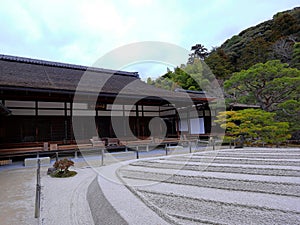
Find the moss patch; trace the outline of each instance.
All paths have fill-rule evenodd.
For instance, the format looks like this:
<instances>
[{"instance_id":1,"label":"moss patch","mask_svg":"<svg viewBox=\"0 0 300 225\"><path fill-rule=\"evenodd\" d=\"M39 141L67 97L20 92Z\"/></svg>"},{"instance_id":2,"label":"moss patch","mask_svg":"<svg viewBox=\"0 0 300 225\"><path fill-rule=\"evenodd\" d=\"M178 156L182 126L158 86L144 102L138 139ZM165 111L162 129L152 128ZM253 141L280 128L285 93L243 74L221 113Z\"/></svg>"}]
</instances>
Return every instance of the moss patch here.
<instances>
[{"instance_id":1,"label":"moss patch","mask_svg":"<svg viewBox=\"0 0 300 225\"><path fill-rule=\"evenodd\" d=\"M67 170L69 171L56 171L49 175L52 177L59 178L61 178L72 177L76 175L78 173L75 171L71 171Z\"/></svg>"}]
</instances>

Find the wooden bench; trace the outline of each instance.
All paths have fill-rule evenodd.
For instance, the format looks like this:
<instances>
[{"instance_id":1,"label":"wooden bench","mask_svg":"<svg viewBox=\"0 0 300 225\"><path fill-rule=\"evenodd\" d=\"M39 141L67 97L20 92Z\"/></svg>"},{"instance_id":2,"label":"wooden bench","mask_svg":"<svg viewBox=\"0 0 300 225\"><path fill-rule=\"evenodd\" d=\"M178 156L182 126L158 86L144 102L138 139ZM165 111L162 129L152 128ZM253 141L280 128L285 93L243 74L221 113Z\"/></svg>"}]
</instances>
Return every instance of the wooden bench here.
<instances>
[{"instance_id":1,"label":"wooden bench","mask_svg":"<svg viewBox=\"0 0 300 225\"><path fill-rule=\"evenodd\" d=\"M35 152L42 151L43 149L43 147L26 147L24 148L17 148L1 149L0 151L0 155L5 155L11 153L15 154L20 153Z\"/></svg>"},{"instance_id":2,"label":"wooden bench","mask_svg":"<svg viewBox=\"0 0 300 225\"><path fill-rule=\"evenodd\" d=\"M138 151L143 151L141 150L149 151L149 147L152 146L156 146L156 144L150 139L146 139L142 140L135 140L121 141L121 144L125 146L127 148L131 148L131 149L135 148Z\"/></svg>"},{"instance_id":3,"label":"wooden bench","mask_svg":"<svg viewBox=\"0 0 300 225\"><path fill-rule=\"evenodd\" d=\"M92 147L105 147L105 142L100 139L99 137L95 136L91 138L90 141L92 143Z\"/></svg>"},{"instance_id":4,"label":"wooden bench","mask_svg":"<svg viewBox=\"0 0 300 225\"><path fill-rule=\"evenodd\" d=\"M115 138L107 138L107 141L106 146L119 146L120 144L120 143L119 139Z\"/></svg>"},{"instance_id":5,"label":"wooden bench","mask_svg":"<svg viewBox=\"0 0 300 225\"><path fill-rule=\"evenodd\" d=\"M6 160L0 160L0 166L7 165L8 165L12 164L12 160L10 159Z\"/></svg>"},{"instance_id":6,"label":"wooden bench","mask_svg":"<svg viewBox=\"0 0 300 225\"><path fill-rule=\"evenodd\" d=\"M180 151L184 149L183 146L169 146L165 148L167 149L165 150L170 151Z\"/></svg>"},{"instance_id":7,"label":"wooden bench","mask_svg":"<svg viewBox=\"0 0 300 225\"><path fill-rule=\"evenodd\" d=\"M77 144L64 145L50 144L50 148L45 152L43 147L22 147L16 148L0 149L0 157L3 158L8 158L20 156L27 156L32 155L30 156L37 155L48 155L57 152L65 152L63 153L71 152L69 153L76 152L79 148L80 150L85 149L93 149L92 144L83 144L75 145Z\"/></svg>"}]
</instances>

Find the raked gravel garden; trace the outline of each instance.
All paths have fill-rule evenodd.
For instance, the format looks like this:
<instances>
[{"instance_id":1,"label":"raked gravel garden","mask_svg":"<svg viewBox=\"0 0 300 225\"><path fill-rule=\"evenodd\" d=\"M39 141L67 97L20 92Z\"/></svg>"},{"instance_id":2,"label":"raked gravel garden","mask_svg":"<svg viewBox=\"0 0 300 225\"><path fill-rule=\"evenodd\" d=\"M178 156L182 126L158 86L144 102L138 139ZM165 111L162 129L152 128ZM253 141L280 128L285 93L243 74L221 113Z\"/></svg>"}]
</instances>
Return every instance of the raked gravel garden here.
<instances>
[{"instance_id":1,"label":"raked gravel garden","mask_svg":"<svg viewBox=\"0 0 300 225\"><path fill-rule=\"evenodd\" d=\"M127 165L123 166L117 171L120 178L137 197L171 224L290 224L300 224L300 149L286 148L247 148L243 149L231 149L216 151L199 152L191 154L134 161Z\"/></svg>"}]
</instances>

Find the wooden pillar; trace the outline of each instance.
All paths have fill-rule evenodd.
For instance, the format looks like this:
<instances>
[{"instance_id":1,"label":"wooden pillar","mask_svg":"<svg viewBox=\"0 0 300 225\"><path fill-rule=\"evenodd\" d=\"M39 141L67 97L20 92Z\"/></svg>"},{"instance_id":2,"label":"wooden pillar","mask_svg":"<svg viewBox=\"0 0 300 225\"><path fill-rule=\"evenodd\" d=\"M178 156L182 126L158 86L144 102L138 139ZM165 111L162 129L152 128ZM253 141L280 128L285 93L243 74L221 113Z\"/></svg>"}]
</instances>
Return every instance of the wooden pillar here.
<instances>
[{"instance_id":1,"label":"wooden pillar","mask_svg":"<svg viewBox=\"0 0 300 225\"><path fill-rule=\"evenodd\" d=\"M175 118L176 127L177 137L179 138L180 137L179 124L179 116L177 111Z\"/></svg>"},{"instance_id":2,"label":"wooden pillar","mask_svg":"<svg viewBox=\"0 0 300 225\"><path fill-rule=\"evenodd\" d=\"M141 125L142 130L141 133L142 131L142 136L145 136L145 126L144 111L144 107L142 104L141 108L142 106L142 127Z\"/></svg>"},{"instance_id":3,"label":"wooden pillar","mask_svg":"<svg viewBox=\"0 0 300 225\"><path fill-rule=\"evenodd\" d=\"M122 107L122 111L123 123L123 134L125 138L127 136L127 132L126 129L127 131L126 124L127 120L126 122L125 108L125 106L123 103Z\"/></svg>"},{"instance_id":4,"label":"wooden pillar","mask_svg":"<svg viewBox=\"0 0 300 225\"><path fill-rule=\"evenodd\" d=\"M187 111L187 115L188 129L188 134L191 134L191 130L190 117L190 113L191 112Z\"/></svg>"},{"instance_id":5,"label":"wooden pillar","mask_svg":"<svg viewBox=\"0 0 300 225\"><path fill-rule=\"evenodd\" d=\"M51 119L50 122L50 141L54 140L53 139L53 119Z\"/></svg>"},{"instance_id":6,"label":"wooden pillar","mask_svg":"<svg viewBox=\"0 0 300 225\"><path fill-rule=\"evenodd\" d=\"M64 102L64 131L65 135L64 133L65 139L64 137L65 141L66 142L68 138L68 123L67 118L68 120L67 113L67 102Z\"/></svg>"},{"instance_id":7,"label":"wooden pillar","mask_svg":"<svg viewBox=\"0 0 300 225\"><path fill-rule=\"evenodd\" d=\"M73 140L74 135L73 128L73 124L72 120L73 114L73 103L71 100L70 105L70 127L71 131L70 135L71 137L70 136L71 139L71 143Z\"/></svg>"},{"instance_id":8,"label":"wooden pillar","mask_svg":"<svg viewBox=\"0 0 300 225\"><path fill-rule=\"evenodd\" d=\"M95 117L96 129L97 136L99 137L99 129L98 125L99 113L97 107L95 109L96 113Z\"/></svg>"},{"instance_id":9,"label":"wooden pillar","mask_svg":"<svg viewBox=\"0 0 300 225\"><path fill-rule=\"evenodd\" d=\"M139 116L138 105L136 105L136 134L138 138L140 134L138 133L140 133L139 130Z\"/></svg>"}]
</instances>

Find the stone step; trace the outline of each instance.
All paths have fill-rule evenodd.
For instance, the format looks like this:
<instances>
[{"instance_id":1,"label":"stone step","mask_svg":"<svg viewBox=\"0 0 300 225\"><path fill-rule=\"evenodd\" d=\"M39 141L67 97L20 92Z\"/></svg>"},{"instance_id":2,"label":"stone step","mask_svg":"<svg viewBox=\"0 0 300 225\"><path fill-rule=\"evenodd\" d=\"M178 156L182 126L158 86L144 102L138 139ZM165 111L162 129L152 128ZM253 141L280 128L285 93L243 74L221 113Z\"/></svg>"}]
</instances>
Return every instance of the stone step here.
<instances>
[{"instance_id":1,"label":"stone step","mask_svg":"<svg viewBox=\"0 0 300 225\"><path fill-rule=\"evenodd\" d=\"M37 166L38 159L40 159L41 166L42 165L49 165L50 163L50 157L41 157L37 158L25 158L24 161L24 165L25 167L30 166Z\"/></svg>"}]
</instances>

